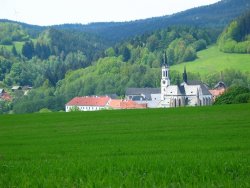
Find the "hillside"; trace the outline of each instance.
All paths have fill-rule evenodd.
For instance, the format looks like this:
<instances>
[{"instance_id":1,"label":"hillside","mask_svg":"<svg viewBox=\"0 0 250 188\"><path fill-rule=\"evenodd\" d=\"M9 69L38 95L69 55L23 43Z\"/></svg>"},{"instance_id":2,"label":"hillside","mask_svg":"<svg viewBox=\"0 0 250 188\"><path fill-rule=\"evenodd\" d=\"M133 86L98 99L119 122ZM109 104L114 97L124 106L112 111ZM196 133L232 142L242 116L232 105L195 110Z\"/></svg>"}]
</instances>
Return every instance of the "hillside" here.
<instances>
[{"instance_id":1,"label":"hillside","mask_svg":"<svg viewBox=\"0 0 250 188\"><path fill-rule=\"evenodd\" d=\"M218 41L219 46L221 51L229 53L241 53L246 54L246 53L250 54L250 11L248 11L230 23L230 24L224 31L219 38Z\"/></svg>"},{"instance_id":2,"label":"hillside","mask_svg":"<svg viewBox=\"0 0 250 188\"><path fill-rule=\"evenodd\" d=\"M170 109L116 111L106 111L79 113L61 113L18 115L3 115L0 119L0 187L122 187L167 187L171 186L182 187L211 187L215 186L228 187L249 187L249 175L250 136L250 109L249 105L237 105L206 107Z\"/></svg>"},{"instance_id":3,"label":"hillside","mask_svg":"<svg viewBox=\"0 0 250 188\"><path fill-rule=\"evenodd\" d=\"M132 37L146 33L149 33L157 30L166 28L170 26L177 25L184 25L215 28L219 30L216 32L220 33L228 23L237 17L250 8L249 0L222 0L219 2L211 5L199 7L191 9L178 13L171 15L146 19L127 22L91 23L86 25L80 24L72 24L56 25L51 27L64 30L74 30L86 32L93 34L97 34L99 36L104 40L114 43L122 41ZM49 27L42 27L34 25L24 24L26 23L20 23L27 31L31 36L38 36L41 31L45 30ZM163 6L168 6L166 5L160 5Z\"/></svg>"},{"instance_id":4,"label":"hillside","mask_svg":"<svg viewBox=\"0 0 250 188\"><path fill-rule=\"evenodd\" d=\"M232 54L224 53L220 51L217 45L215 45L208 48L197 53L198 58L194 61L190 62L185 62L171 67L172 70L175 70L181 73L183 72L184 66L186 66L188 72L190 72L198 74L204 79L207 75L223 71L226 69L232 69L237 71L247 72L250 77L250 59L249 54Z\"/></svg>"}]
</instances>

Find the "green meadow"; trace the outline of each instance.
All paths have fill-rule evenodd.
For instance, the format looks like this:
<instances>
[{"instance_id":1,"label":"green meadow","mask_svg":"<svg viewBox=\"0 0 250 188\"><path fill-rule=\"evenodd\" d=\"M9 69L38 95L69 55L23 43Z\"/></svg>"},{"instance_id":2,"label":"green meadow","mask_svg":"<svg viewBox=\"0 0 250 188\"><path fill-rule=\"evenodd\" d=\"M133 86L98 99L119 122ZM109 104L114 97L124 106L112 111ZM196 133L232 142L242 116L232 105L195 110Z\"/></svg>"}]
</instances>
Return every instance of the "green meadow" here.
<instances>
[{"instance_id":1,"label":"green meadow","mask_svg":"<svg viewBox=\"0 0 250 188\"><path fill-rule=\"evenodd\" d=\"M183 72L184 65L185 67L186 65L188 73L189 72L196 73L198 73L203 77L212 73L217 72L223 71L226 69L231 69L238 70L244 72L248 71L249 75L250 73L250 54L242 54L224 53L219 50L218 46L214 45L205 50L201 51L197 54L198 58L194 61L186 63L182 63L178 65L171 66L171 70L175 70L179 72Z\"/></svg>"},{"instance_id":2,"label":"green meadow","mask_svg":"<svg viewBox=\"0 0 250 188\"><path fill-rule=\"evenodd\" d=\"M243 105L234 105L188 108L166 109L129 110L86 112L32 114L22 115L0 115L0 187L250 187L250 104Z\"/></svg>"}]
</instances>

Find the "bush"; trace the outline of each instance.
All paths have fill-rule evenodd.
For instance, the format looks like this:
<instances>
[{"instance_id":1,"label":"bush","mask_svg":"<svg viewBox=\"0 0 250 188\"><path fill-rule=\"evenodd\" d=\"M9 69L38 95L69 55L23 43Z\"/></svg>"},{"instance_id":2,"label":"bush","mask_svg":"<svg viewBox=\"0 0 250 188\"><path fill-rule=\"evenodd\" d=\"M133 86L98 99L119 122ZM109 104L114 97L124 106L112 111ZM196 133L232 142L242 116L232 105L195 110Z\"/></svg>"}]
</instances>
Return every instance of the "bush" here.
<instances>
[{"instance_id":1,"label":"bush","mask_svg":"<svg viewBox=\"0 0 250 188\"><path fill-rule=\"evenodd\" d=\"M241 103L245 103L245 101L248 101L248 96L244 96L247 94L249 94L250 96L250 92L249 88L244 87L240 86L234 86L230 88L226 91L226 92L216 99L215 103L214 103L215 105L222 104L230 104Z\"/></svg>"},{"instance_id":2,"label":"bush","mask_svg":"<svg viewBox=\"0 0 250 188\"><path fill-rule=\"evenodd\" d=\"M244 94L240 94L235 97L235 101L233 102L238 103L249 103L250 101L250 93L242 93Z\"/></svg>"},{"instance_id":3,"label":"bush","mask_svg":"<svg viewBox=\"0 0 250 188\"><path fill-rule=\"evenodd\" d=\"M40 109L39 113L47 113L52 112L52 111L46 108L41 108L43 109Z\"/></svg>"}]
</instances>

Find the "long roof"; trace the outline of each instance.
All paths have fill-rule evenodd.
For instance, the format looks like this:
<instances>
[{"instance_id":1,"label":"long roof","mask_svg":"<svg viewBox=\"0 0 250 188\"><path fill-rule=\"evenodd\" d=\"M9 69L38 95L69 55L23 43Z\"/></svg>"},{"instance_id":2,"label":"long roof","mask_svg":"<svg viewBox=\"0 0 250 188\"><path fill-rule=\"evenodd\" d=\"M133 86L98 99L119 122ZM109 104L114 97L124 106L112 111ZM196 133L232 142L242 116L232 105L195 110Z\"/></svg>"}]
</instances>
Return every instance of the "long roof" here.
<instances>
[{"instance_id":1,"label":"long roof","mask_svg":"<svg viewBox=\"0 0 250 188\"><path fill-rule=\"evenodd\" d=\"M98 97L92 96L94 97L76 97L74 98L65 105L70 106L97 106L102 107L106 106L108 102L109 102L111 98L106 96L102 97Z\"/></svg>"},{"instance_id":2,"label":"long roof","mask_svg":"<svg viewBox=\"0 0 250 188\"><path fill-rule=\"evenodd\" d=\"M116 99L112 99L109 104L109 108L110 107L114 109L129 109L142 108L146 108L147 106L147 104L138 104L135 102L131 100L126 100Z\"/></svg>"},{"instance_id":3,"label":"long roof","mask_svg":"<svg viewBox=\"0 0 250 188\"><path fill-rule=\"evenodd\" d=\"M156 94L161 93L161 92L160 88L127 88L126 91L126 95L135 95L146 94L144 95L151 94Z\"/></svg>"}]
</instances>

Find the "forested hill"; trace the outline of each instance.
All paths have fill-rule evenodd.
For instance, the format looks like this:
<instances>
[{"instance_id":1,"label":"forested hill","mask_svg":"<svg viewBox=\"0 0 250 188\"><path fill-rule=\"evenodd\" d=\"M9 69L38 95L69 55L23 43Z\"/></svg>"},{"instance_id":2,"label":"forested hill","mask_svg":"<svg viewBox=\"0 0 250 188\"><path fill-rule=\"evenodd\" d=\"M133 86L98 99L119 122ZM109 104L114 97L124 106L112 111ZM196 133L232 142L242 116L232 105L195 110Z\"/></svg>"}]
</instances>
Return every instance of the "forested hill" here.
<instances>
[{"instance_id":1,"label":"forested hill","mask_svg":"<svg viewBox=\"0 0 250 188\"><path fill-rule=\"evenodd\" d=\"M176 25L186 25L208 27L219 28L220 33L228 23L237 17L250 8L250 4L249 0L222 0L219 2L211 5L199 7L191 9L175 14L169 16L165 16L146 19L134 21L126 22L115 22L93 23L85 25L79 24L67 24L51 26L57 29L71 29L79 31L83 31L96 34L100 36L104 40L115 43L127 39L127 38L165 28L169 26ZM42 31L47 29L47 27L42 27L36 26L20 23L27 32L32 36L37 35ZM166 3L160 6L168 6ZM0 20L2 22L7 20Z\"/></svg>"},{"instance_id":2,"label":"forested hill","mask_svg":"<svg viewBox=\"0 0 250 188\"><path fill-rule=\"evenodd\" d=\"M189 25L193 26L214 27L223 29L231 20L239 16L245 11L250 8L250 0L223 0L219 2L211 5L195 8L188 10L169 16L165 16L146 19L128 22L114 23L93 23L88 25L74 24L68 24L56 26L54 27L59 28L73 28L79 30L96 33L106 39L114 41L119 41L127 38L133 36L145 33L154 31L160 29L165 28L171 25ZM167 4L161 6L168 6Z\"/></svg>"},{"instance_id":3,"label":"forested hill","mask_svg":"<svg viewBox=\"0 0 250 188\"><path fill-rule=\"evenodd\" d=\"M230 24L224 31L221 35L218 41L219 45L221 51L229 53L250 53L250 11L246 12L246 13L230 23Z\"/></svg>"}]
</instances>

